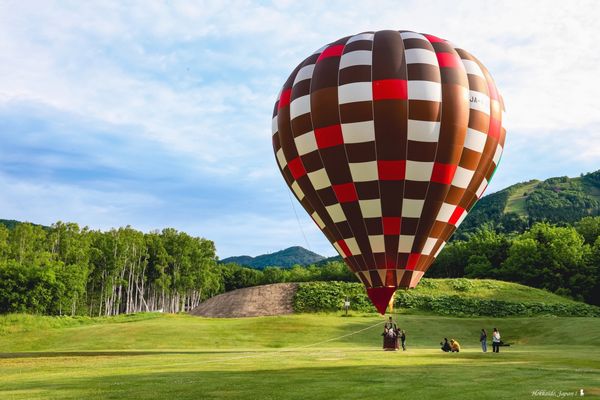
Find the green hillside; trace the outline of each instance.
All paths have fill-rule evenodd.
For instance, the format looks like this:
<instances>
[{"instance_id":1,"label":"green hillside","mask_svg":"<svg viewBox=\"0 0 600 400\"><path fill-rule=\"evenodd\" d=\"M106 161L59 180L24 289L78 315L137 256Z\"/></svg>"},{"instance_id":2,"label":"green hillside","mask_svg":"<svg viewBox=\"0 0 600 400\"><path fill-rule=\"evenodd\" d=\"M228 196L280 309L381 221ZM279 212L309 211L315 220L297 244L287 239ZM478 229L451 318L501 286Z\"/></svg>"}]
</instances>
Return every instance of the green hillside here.
<instances>
[{"instance_id":1,"label":"green hillside","mask_svg":"<svg viewBox=\"0 0 600 400\"><path fill-rule=\"evenodd\" d=\"M531 181L513 185L512 189L509 193L504 210L505 213L515 213L521 216L527 216L527 201L528 195L542 182L538 180L533 180ZM490 195L493 196L494 194Z\"/></svg>"},{"instance_id":2,"label":"green hillside","mask_svg":"<svg viewBox=\"0 0 600 400\"><path fill-rule=\"evenodd\" d=\"M417 287L408 291L416 294L433 296L454 295L460 295L460 297L494 300L513 302L538 302L552 304L562 303L563 304L581 304L581 303L547 291L530 287L516 283L500 281L489 279L467 279L463 278L453 279L439 279L423 278Z\"/></svg>"},{"instance_id":3,"label":"green hillside","mask_svg":"<svg viewBox=\"0 0 600 400\"><path fill-rule=\"evenodd\" d=\"M289 268L296 264L301 265L307 265L317 263L325 259L325 257L299 246L295 246L273 253L260 255L256 257L244 256L230 257L219 261L222 263L235 263L241 265L259 269L262 269L269 266L277 266L285 268Z\"/></svg>"},{"instance_id":4,"label":"green hillside","mask_svg":"<svg viewBox=\"0 0 600 400\"><path fill-rule=\"evenodd\" d=\"M533 180L516 184L497 192L483 197L474 207L458 230L454 238L464 238L467 233L474 231L483 224L487 224L502 232L521 232L534 223L544 221L560 225L571 224L587 216L593 216L600 215L600 170L575 178L563 177L550 178L544 181Z\"/></svg>"}]
</instances>

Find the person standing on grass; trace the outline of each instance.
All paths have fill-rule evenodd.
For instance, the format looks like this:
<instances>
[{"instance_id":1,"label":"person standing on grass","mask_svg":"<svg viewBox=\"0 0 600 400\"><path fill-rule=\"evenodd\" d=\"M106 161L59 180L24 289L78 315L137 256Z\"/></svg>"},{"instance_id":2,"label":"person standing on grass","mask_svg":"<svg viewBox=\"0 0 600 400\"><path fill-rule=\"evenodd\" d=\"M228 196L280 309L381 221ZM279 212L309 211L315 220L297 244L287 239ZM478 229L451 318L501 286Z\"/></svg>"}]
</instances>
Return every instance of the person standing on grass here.
<instances>
[{"instance_id":1,"label":"person standing on grass","mask_svg":"<svg viewBox=\"0 0 600 400\"><path fill-rule=\"evenodd\" d=\"M494 328L493 333L492 343L493 347L493 352L498 353L499 353L499 349L501 340L500 341L501 337L497 328Z\"/></svg>"},{"instance_id":2,"label":"person standing on grass","mask_svg":"<svg viewBox=\"0 0 600 400\"><path fill-rule=\"evenodd\" d=\"M393 321L392 317L390 316L388 320L389 321L385 323L384 328L385 332L386 332L391 329L396 330L397 328L397 326Z\"/></svg>"},{"instance_id":3,"label":"person standing on grass","mask_svg":"<svg viewBox=\"0 0 600 400\"><path fill-rule=\"evenodd\" d=\"M480 338L483 353L487 352L487 332L482 327L481 331Z\"/></svg>"},{"instance_id":4,"label":"person standing on grass","mask_svg":"<svg viewBox=\"0 0 600 400\"><path fill-rule=\"evenodd\" d=\"M400 330L400 338L403 351L406 351L406 344L405 346L406 338L406 334L404 330Z\"/></svg>"},{"instance_id":5,"label":"person standing on grass","mask_svg":"<svg viewBox=\"0 0 600 400\"><path fill-rule=\"evenodd\" d=\"M397 324L393 321L392 317L390 316L387 322L385 323L384 328L384 335L395 338L397 342L397 334L398 328Z\"/></svg>"}]
</instances>

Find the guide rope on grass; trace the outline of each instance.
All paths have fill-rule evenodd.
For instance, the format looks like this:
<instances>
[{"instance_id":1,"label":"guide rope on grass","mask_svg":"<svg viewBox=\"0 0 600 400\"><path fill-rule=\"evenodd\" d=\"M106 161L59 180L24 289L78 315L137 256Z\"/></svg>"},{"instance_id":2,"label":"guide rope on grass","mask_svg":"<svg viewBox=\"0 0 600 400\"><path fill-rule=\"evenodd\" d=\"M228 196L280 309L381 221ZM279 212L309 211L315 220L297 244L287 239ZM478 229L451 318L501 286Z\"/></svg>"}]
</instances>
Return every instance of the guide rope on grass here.
<instances>
[{"instance_id":1,"label":"guide rope on grass","mask_svg":"<svg viewBox=\"0 0 600 400\"><path fill-rule=\"evenodd\" d=\"M275 355L285 353L289 353L311 347L341 339L360 333L381 325L385 324L385 320L377 323L350 333L332 338L326 339L321 341L300 346L287 348L271 351L262 352L258 354L245 355L241 356L233 357L225 359L214 360L210 360L203 362L206 363L225 362L242 359L260 357L264 355Z\"/></svg>"}]
</instances>

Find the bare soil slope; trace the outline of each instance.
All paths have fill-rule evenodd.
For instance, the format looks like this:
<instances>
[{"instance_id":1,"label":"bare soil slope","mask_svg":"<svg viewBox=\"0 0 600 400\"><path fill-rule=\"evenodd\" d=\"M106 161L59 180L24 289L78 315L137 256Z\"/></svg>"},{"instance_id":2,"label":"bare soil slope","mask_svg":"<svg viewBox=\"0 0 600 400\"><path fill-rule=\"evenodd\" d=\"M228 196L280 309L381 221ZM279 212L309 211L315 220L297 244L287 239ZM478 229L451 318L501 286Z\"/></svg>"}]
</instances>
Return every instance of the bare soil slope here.
<instances>
[{"instance_id":1,"label":"bare soil slope","mask_svg":"<svg viewBox=\"0 0 600 400\"><path fill-rule=\"evenodd\" d=\"M293 313L293 298L299 285L295 283L280 283L240 289L224 293L206 300L190 312L191 315L222 318L267 316L289 314Z\"/></svg>"}]
</instances>

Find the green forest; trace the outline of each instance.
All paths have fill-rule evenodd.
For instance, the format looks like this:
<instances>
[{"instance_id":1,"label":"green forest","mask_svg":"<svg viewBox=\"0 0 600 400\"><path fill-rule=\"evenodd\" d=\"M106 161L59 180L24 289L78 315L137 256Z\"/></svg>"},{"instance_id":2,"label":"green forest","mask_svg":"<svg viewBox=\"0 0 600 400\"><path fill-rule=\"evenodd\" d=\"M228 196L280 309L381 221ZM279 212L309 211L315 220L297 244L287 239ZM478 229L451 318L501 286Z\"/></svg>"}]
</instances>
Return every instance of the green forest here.
<instances>
[{"instance_id":1,"label":"green forest","mask_svg":"<svg viewBox=\"0 0 600 400\"><path fill-rule=\"evenodd\" d=\"M222 292L256 285L284 282L337 281L355 282L356 278L342 262L334 261L306 266L295 265L291 268L267 267L261 270L244 267L234 263L218 264L213 242L171 229L146 233L127 227L105 232L79 228L76 224L59 222L48 228L19 222L10 229L0 225L0 312L24 312L53 315L77 315L106 316L145 311L179 312L191 309L205 299ZM490 278L520 283L600 306L600 217L585 217L572 226L558 226L547 223L536 223L520 235L500 233L485 225L461 240L449 243L427 273L427 277L454 278Z\"/></svg>"},{"instance_id":2,"label":"green forest","mask_svg":"<svg viewBox=\"0 0 600 400\"><path fill-rule=\"evenodd\" d=\"M15 224L12 230L0 225L0 312L24 312L57 315L65 314L74 315L106 316L145 311L179 312L197 305L201 300L222 291L221 276L216 266L215 246L211 241L193 237L173 229L165 229L160 232L143 233L128 227L115 229L105 232L82 229L76 224L59 222L48 228L24 223Z\"/></svg>"}]
</instances>

